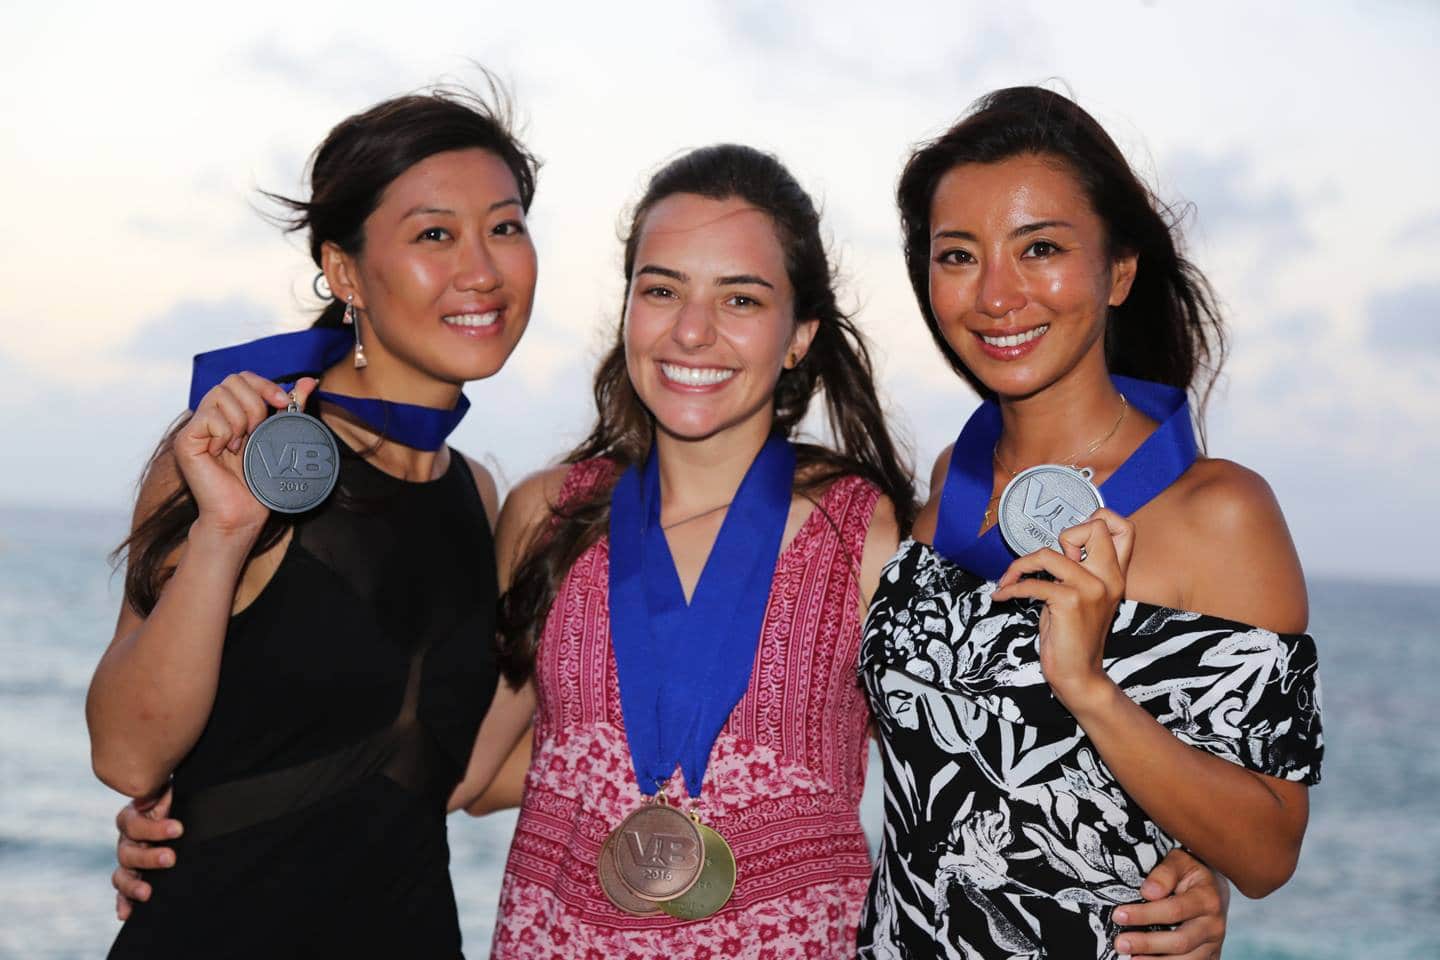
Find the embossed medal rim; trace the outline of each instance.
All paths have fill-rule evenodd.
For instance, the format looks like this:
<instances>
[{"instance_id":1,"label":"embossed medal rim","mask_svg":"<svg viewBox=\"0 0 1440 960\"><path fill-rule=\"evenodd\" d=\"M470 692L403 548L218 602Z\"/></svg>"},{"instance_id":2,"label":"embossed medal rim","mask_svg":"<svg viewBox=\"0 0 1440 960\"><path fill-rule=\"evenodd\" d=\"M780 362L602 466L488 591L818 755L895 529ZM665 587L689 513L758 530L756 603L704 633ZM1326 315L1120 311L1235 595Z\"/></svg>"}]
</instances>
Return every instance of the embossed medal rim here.
<instances>
[{"instance_id":1,"label":"embossed medal rim","mask_svg":"<svg viewBox=\"0 0 1440 960\"><path fill-rule=\"evenodd\" d=\"M714 915L724 908L733 895L736 879L736 864L732 848L722 834L705 824L699 822L696 827L701 834L706 856L695 886L684 894L658 904L659 908L667 915L684 920L701 920ZM728 876L724 896L711 908L702 911L676 912L683 908L684 902L692 898L701 881L705 879L706 867L710 862L710 840L713 837L723 851L728 867L722 869Z\"/></svg>"},{"instance_id":2,"label":"embossed medal rim","mask_svg":"<svg viewBox=\"0 0 1440 960\"><path fill-rule=\"evenodd\" d=\"M611 904L624 913L635 916L652 916L661 913L660 904L636 896L624 882L619 873L619 869L614 860L614 832L603 841L597 863L597 874L602 891ZM618 886L618 891L612 887ZM607 863L609 868L607 875Z\"/></svg>"},{"instance_id":3,"label":"embossed medal rim","mask_svg":"<svg viewBox=\"0 0 1440 960\"><path fill-rule=\"evenodd\" d=\"M241 453L241 471L247 487L258 502L273 512L290 515L305 513L316 508L330 496L338 482L340 456L338 447L328 428L318 418L298 410L279 410L263 420L247 438ZM315 425L318 433L331 448L336 468L327 479L324 493L305 506L298 508L278 504L265 493L252 478L249 457L252 442L268 429L275 429L272 425L277 423L283 418L301 418Z\"/></svg>"},{"instance_id":4,"label":"embossed medal rim","mask_svg":"<svg viewBox=\"0 0 1440 960\"><path fill-rule=\"evenodd\" d=\"M1066 464L1038 464L1016 473L1003 489L996 507L996 524L1005 543L1012 551L1021 556L1031 553L1035 548L1025 548L1025 544L1018 542L1019 537L1013 537L1007 527L1006 518L1007 505L1022 481L1039 472L1064 472L1082 481L1093 494L1096 504L1093 512L1106 506L1103 496L1096 484L1079 470ZM1059 552L1058 544L1046 546Z\"/></svg>"},{"instance_id":5,"label":"embossed medal rim","mask_svg":"<svg viewBox=\"0 0 1440 960\"><path fill-rule=\"evenodd\" d=\"M704 866L704 843L697 824L681 811L664 803L649 803L630 813L611 833L607 841L619 843L618 839L629 824L638 817L649 815L659 812L668 817L676 818L694 835L697 846L702 853L692 875L680 889L662 896L647 893L637 888L626 875L626 871L618 852L613 853L617 873L621 881L637 897L652 902L661 903L684 895L697 883Z\"/></svg>"}]
</instances>

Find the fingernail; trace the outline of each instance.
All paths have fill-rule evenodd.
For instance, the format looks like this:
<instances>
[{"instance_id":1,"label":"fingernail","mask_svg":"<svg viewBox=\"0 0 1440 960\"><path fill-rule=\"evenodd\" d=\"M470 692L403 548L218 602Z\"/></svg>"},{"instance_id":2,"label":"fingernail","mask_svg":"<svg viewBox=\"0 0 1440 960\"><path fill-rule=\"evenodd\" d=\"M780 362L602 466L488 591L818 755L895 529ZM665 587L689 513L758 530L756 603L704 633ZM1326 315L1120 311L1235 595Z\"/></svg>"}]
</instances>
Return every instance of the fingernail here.
<instances>
[{"instance_id":1,"label":"fingernail","mask_svg":"<svg viewBox=\"0 0 1440 960\"><path fill-rule=\"evenodd\" d=\"M1131 942L1126 938L1122 937L1116 941L1116 948L1119 953L1124 954L1130 954Z\"/></svg>"},{"instance_id":2,"label":"fingernail","mask_svg":"<svg viewBox=\"0 0 1440 960\"><path fill-rule=\"evenodd\" d=\"M159 860L162 866L169 867L174 865L174 854L169 851L164 851L159 856Z\"/></svg>"},{"instance_id":3,"label":"fingernail","mask_svg":"<svg viewBox=\"0 0 1440 960\"><path fill-rule=\"evenodd\" d=\"M1142 884L1141 893L1147 896L1156 897L1161 895L1163 891L1159 884L1148 880Z\"/></svg>"},{"instance_id":4,"label":"fingernail","mask_svg":"<svg viewBox=\"0 0 1440 960\"><path fill-rule=\"evenodd\" d=\"M169 838L177 838L183 833L183 828L181 824L177 823L172 823L167 828L166 833Z\"/></svg>"},{"instance_id":5,"label":"fingernail","mask_svg":"<svg viewBox=\"0 0 1440 960\"><path fill-rule=\"evenodd\" d=\"M1114 918L1117 923L1126 924L1129 922L1129 914L1127 910L1119 909L1114 912Z\"/></svg>"}]
</instances>

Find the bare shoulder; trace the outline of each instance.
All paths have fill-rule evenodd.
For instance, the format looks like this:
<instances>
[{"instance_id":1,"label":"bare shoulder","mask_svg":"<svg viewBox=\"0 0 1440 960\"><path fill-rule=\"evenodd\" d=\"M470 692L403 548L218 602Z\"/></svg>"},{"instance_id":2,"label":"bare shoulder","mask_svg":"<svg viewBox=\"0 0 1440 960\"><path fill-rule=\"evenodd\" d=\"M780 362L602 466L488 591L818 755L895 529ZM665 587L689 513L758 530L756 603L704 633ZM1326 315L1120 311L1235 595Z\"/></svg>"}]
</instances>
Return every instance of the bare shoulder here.
<instances>
[{"instance_id":1,"label":"bare shoulder","mask_svg":"<svg viewBox=\"0 0 1440 960\"><path fill-rule=\"evenodd\" d=\"M495 534L496 546L502 584L508 583L510 573L518 563L521 556L552 514L572 465L563 464L540 470L528 476L510 490L500 511Z\"/></svg>"},{"instance_id":2,"label":"bare shoulder","mask_svg":"<svg viewBox=\"0 0 1440 960\"><path fill-rule=\"evenodd\" d=\"M926 500L917 515L912 530L912 536L918 541L926 543L933 542L937 523L940 499L953 451L954 444L945 447L938 455L932 468Z\"/></svg>"},{"instance_id":3,"label":"bare shoulder","mask_svg":"<svg viewBox=\"0 0 1440 960\"><path fill-rule=\"evenodd\" d=\"M1301 564L1283 514L1271 487L1260 474L1226 459L1199 459L1177 484L1174 508L1183 527L1187 553L1193 564L1187 599L1191 608L1282 632L1302 632L1308 624L1308 602Z\"/></svg>"},{"instance_id":4,"label":"bare shoulder","mask_svg":"<svg viewBox=\"0 0 1440 960\"><path fill-rule=\"evenodd\" d=\"M488 520L493 527L497 521L499 510L499 496L498 487L490 470L477 460L467 455L461 454L469 468L482 501Z\"/></svg>"},{"instance_id":5,"label":"bare shoulder","mask_svg":"<svg viewBox=\"0 0 1440 960\"><path fill-rule=\"evenodd\" d=\"M894 505L890 498L883 495L877 498L868 528L862 556L860 579L862 601L867 607L878 586L882 569L899 548L900 528Z\"/></svg>"}]
</instances>

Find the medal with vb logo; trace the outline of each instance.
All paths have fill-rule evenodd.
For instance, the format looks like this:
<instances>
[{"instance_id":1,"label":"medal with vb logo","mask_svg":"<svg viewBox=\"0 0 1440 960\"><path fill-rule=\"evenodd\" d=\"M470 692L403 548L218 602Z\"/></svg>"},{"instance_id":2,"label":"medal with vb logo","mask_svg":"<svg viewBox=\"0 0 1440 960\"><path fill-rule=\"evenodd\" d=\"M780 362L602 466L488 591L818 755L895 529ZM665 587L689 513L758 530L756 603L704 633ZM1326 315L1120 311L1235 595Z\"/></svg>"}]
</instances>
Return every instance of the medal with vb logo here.
<instances>
[{"instance_id":1,"label":"medal with vb logo","mask_svg":"<svg viewBox=\"0 0 1440 960\"><path fill-rule=\"evenodd\" d=\"M248 487L258 500L275 512L293 514L308 511L323 502L333 489L338 479L338 449L329 431L320 421L300 411L293 397L287 411L275 413L262 422L246 441L243 457L243 474Z\"/></svg>"},{"instance_id":2,"label":"medal with vb logo","mask_svg":"<svg viewBox=\"0 0 1440 960\"><path fill-rule=\"evenodd\" d=\"M616 908L634 915L666 914L683 920L702 920L723 908L735 888L736 864L730 845L714 827L703 822L698 805L709 757L717 737L748 685L791 498L795 466L794 450L782 437L771 437L752 463L733 500L690 600L686 601L660 522L659 456L653 449L645 466L627 469L612 492L610 524L610 622L627 740L639 790L647 799L611 831L601 848L596 869L601 890ZM692 805L688 811L670 802L663 790L679 767Z\"/></svg>"}]
</instances>

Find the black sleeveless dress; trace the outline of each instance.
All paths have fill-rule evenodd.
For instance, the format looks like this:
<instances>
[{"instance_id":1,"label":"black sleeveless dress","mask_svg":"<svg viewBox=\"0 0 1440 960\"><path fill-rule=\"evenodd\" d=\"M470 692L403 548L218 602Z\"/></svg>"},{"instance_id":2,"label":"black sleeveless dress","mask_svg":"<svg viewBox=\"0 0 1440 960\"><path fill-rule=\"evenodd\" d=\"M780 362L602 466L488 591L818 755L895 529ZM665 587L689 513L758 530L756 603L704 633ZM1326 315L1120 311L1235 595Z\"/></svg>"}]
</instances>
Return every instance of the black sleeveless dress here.
<instances>
[{"instance_id":1,"label":"black sleeveless dress","mask_svg":"<svg viewBox=\"0 0 1440 960\"><path fill-rule=\"evenodd\" d=\"M1023 600L991 602L995 585L956 566L925 543L906 541L884 570L865 625L860 671L877 724L884 765L886 827L859 930L859 956L873 960L944 957L962 960L1028 960L1072 958L1115 960L1113 907L1141 899L1137 888L1175 843L1124 791L1074 717L1052 694L1040 668L1037 640L1041 604ZM1181 741L1250 770L1308 785L1319 781L1323 750L1316 647L1309 635L1283 635L1205 614L1126 600L1120 604L1104 649L1104 669L1122 690Z\"/></svg>"},{"instance_id":2,"label":"black sleeveless dress","mask_svg":"<svg viewBox=\"0 0 1440 960\"><path fill-rule=\"evenodd\" d=\"M154 894L122 928L109 954L113 958L460 957L460 936L448 865L445 801L466 767L477 728L495 690L494 623L497 586L491 532L470 469L455 451L446 475L430 483L406 483L381 472L341 444L341 485L328 501L297 524L279 569L257 599L229 622L214 707L200 739L174 773L175 816L185 824L174 869L147 873Z\"/></svg>"}]
</instances>

